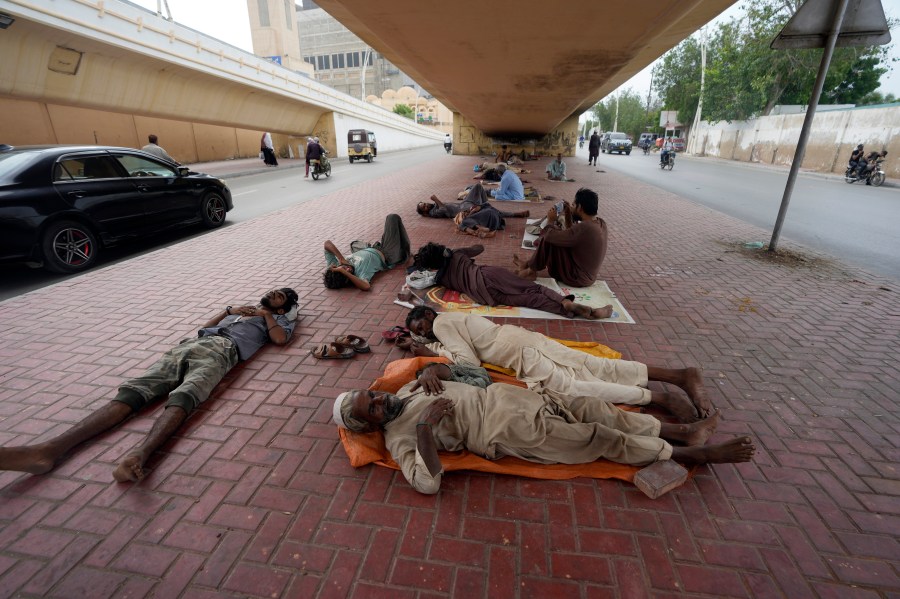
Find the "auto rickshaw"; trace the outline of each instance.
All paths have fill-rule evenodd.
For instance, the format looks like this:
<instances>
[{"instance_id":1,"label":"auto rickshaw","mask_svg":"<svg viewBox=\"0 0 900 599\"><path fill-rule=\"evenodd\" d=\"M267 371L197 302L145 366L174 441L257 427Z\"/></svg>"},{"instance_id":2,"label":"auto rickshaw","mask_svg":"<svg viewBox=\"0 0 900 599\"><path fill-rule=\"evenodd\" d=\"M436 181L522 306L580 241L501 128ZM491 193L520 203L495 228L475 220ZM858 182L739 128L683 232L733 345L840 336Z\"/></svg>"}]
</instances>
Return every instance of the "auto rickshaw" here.
<instances>
[{"instance_id":1,"label":"auto rickshaw","mask_svg":"<svg viewBox=\"0 0 900 599\"><path fill-rule=\"evenodd\" d=\"M374 132L361 129L348 130L348 152L349 162L352 163L356 160L366 160L371 163L373 159L377 156L377 144Z\"/></svg>"}]
</instances>

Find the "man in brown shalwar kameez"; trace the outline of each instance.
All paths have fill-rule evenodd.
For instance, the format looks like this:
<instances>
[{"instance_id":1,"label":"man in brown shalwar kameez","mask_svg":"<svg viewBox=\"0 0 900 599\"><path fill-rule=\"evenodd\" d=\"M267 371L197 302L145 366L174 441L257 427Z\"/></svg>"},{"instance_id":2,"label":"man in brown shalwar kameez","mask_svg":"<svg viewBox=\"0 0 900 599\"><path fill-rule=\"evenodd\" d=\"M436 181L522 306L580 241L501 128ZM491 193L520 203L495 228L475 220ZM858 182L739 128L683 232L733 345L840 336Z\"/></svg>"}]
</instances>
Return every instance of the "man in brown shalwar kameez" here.
<instances>
[{"instance_id":1,"label":"man in brown shalwar kameez","mask_svg":"<svg viewBox=\"0 0 900 599\"><path fill-rule=\"evenodd\" d=\"M513 258L517 275L528 280L535 280L538 272L546 268L550 276L565 285L573 287L589 287L595 283L607 249L608 230L605 221L597 216L598 210L598 197L595 191L583 188L576 193L573 207L568 202L564 202L565 229L558 229L552 226L545 229L540 238L535 255L525 263L514 254ZM548 222L556 223L558 218L554 207L548 213Z\"/></svg>"}]
</instances>

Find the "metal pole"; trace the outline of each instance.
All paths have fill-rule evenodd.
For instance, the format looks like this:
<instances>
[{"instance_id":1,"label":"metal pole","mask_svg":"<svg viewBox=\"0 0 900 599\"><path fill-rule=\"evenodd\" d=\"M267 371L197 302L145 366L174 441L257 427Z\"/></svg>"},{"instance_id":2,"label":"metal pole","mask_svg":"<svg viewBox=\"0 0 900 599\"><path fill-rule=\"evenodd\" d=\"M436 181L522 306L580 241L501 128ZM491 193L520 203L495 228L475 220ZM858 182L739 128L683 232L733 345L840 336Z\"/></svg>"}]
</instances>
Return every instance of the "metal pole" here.
<instances>
[{"instance_id":1,"label":"metal pole","mask_svg":"<svg viewBox=\"0 0 900 599\"><path fill-rule=\"evenodd\" d=\"M619 94L617 91L616 98L616 109L614 123L613 131L618 131L618 125L619 103Z\"/></svg>"},{"instance_id":2,"label":"metal pole","mask_svg":"<svg viewBox=\"0 0 900 599\"><path fill-rule=\"evenodd\" d=\"M366 82L365 78L366 74L366 69L371 51L370 47L363 54L363 63L361 69L361 100L364 101L366 100Z\"/></svg>"},{"instance_id":3,"label":"metal pole","mask_svg":"<svg viewBox=\"0 0 900 599\"><path fill-rule=\"evenodd\" d=\"M792 163L781 204L771 239L769 244L768 251L773 252L777 249L777 245L799 169L804 157L807 143L811 127L837 40L840 33L843 20L849 0L839 0L832 27L827 40L812 94L801 131L796 151Z\"/></svg>"}]
</instances>

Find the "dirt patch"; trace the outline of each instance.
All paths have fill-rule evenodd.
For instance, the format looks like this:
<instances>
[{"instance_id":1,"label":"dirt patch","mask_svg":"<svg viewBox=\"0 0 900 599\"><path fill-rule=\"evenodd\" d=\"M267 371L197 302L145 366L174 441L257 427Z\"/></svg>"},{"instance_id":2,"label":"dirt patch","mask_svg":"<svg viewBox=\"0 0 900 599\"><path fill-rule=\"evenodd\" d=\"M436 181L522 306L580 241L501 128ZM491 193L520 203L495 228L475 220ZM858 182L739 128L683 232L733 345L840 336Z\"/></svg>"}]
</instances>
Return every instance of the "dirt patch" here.
<instances>
[{"instance_id":1,"label":"dirt patch","mask_svg":"<svg viewBox=\"0 0 900 599\"><path fill-rule=\"evenodd\" d=\"M773 252L768 252L768 243L758 247L749 247L746 242L720 240L716 242L726 247L726 253L737 253L748 258L771 264L792 268L800 268L822 272L839 273L844 274L842 269L837 266L833 260L795 250L781 248Z\"/></svg>"}]
</instances>

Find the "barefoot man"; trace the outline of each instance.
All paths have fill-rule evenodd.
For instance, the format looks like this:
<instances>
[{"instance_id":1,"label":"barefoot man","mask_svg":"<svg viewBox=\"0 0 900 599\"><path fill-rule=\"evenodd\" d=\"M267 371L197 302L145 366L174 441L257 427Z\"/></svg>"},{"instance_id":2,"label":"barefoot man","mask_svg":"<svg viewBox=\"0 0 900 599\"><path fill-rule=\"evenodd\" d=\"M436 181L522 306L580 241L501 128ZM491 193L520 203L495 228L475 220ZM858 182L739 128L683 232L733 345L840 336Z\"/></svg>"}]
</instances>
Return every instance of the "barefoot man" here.
<instances>
[{"instance_id":1,"label":"barefoot man","mask_svg":"<svg viewBox=\"0 0 900 599\"><path fill-rule=\"evenodd\" d=\"M240 361L248 359L268 341L283 346L289 341L295 325L297 294L292 288L280 288L265 293L258 306L227 307L209 320L198 333L198 337L186 340L168 351L141 376L122 383L114 399L65 432L47 441L28 446L0 448L0 469L40 474L50 471L59 459L76 446L117 425L155 399L168 395L165 409L141 444L126 453L112 473L117 482L137 481L145 477L143 466L150 455L172 436L195 408L206 400L217 383Z\"/></svg>"},{"instance_id":2,"label":"barefoot man","mask_svg":"<svg viewBox=\"0 0 900 599\"><path fill-rule=\"evenodd\" d=\"M451 380L450 371L444 364L424 369L442 381L438 398L430 397L420 379L406 385L395 395L380 391L357 390L340 394L333 405L334 423L355 432L383 430L386 447L411 486L421 493L437 494L444 472L437 451L457 451L466 449L489 460L510 456L545 464L580 464L603 458L619 463L640 466L669 459L690 463L750 462L756 449L749 437L737 437L720 444L705 445L717 426L718 415L688 424L664 423L649 415L623 411L598 398L586 396L555 398L545 393L499 383L482 388Z\"/></svg>"},{"instance_id":3,"label":"barefoot man","mask_svg":"<svg viewBox=\"0 0 900 599\"><path fill-rule=\"evenodd\" d=\"M715 411L705 391L701 372L698 368L671 369L656 367L633 361L605 359L569 348L541 334L512 325L497 325L483 316L454 312L437 314L431 308L420 306L411 310L406 319L406 326L415 336L429 343L424 344L410 339L398 341L398 347L411 350L417 356L441 356L461 365L476 366L487 363L510 369L531 389L558 400L568 397L587 396L614 403L634 405L656 404L666 409L682 422L688 423L713 416ZM646 388L650 380L672 384L683 390L686 394L650 390Z\"/></svg>"}]
</instances>

